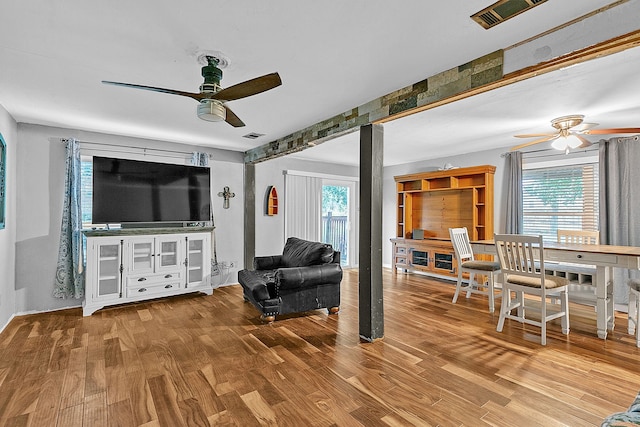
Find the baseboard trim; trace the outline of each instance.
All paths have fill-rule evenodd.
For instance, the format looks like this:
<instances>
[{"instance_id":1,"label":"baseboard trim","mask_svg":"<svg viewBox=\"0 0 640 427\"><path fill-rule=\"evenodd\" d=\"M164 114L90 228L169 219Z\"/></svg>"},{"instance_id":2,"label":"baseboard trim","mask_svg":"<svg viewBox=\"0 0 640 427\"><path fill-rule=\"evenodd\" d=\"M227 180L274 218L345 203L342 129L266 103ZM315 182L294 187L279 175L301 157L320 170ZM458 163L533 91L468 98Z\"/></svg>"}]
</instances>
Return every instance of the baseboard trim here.
<instances>
[{"instance_id":1,"label":"baseboard trim","mask_svg":"<svg viewBox=\"0 0 640 427\"><path fill-rule=\"evenodd\" d=\"M4 332L4 331L6 328L16 316L15 312L14 314L12 314L6 323L0 329L0 333Z\"/></svg>"}]
</instances>

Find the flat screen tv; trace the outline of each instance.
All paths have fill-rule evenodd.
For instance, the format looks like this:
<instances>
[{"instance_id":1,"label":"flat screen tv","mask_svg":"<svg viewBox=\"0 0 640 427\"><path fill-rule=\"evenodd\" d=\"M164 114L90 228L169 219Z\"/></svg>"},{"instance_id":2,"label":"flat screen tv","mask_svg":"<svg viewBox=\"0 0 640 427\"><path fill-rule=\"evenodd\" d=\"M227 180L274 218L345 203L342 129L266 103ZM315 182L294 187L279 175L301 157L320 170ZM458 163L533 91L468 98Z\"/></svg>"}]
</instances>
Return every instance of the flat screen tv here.
<instances>
[{"instance_id":1,"label":"flat screen tv","mask_svg":"<svg viewBox=\"0 0 640 427\"><path fill-rule=\"evenodd\" d=\"M181 165L102 157L93 157L93 177L92 220L93 224L168 223L203 222L210 221L211 198L210 193L210 169L206 167Z\"/></svg>"}]
</instances>

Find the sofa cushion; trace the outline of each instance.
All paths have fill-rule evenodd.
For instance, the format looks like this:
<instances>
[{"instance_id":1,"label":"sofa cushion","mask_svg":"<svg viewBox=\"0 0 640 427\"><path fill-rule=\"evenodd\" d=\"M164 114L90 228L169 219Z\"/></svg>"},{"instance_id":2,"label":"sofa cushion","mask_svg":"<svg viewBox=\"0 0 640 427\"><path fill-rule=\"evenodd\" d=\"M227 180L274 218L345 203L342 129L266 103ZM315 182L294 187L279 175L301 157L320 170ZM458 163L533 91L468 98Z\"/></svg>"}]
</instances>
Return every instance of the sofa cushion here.
<instances>
[{"instance_id":1,"label":"sofa cushion","mask_svg":"<svg viewBox=\"0 0 640 427\"><path fill-rule=\"evenodd\" d=\"M326 284L340 284L343 274L341 265L333 263L328 263L323 265L294 268L283 268L276 270L275 281L277 290L288 289L296 289L316 286Z\"/></svg>"},{"instance_id":2,"label":"sofa cushion","mask_svg":"<svg viewBox=\"0 0 640 427\"><path fill-rule=\"evenodd\" d=\"M286 267L300 267L324 264L329 263L333 260L333 249L331 245L319 242L313 242L293 237L288 238L283 251L282 258L282 265Z\"/></svg>"}]
</instances>

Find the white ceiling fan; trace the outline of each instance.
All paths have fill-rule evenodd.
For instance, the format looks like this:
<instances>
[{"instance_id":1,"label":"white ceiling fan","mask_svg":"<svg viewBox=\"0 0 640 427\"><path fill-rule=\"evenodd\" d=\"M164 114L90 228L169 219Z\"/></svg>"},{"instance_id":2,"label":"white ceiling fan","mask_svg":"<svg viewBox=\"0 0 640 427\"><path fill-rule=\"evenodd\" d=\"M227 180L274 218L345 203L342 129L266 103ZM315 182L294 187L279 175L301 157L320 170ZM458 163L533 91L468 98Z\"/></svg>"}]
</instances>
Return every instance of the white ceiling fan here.
<instances>
[{"instance_id":1,"label":"white ceiling fan","mask_svg":"<svg viewBox=\"0 0 640 427\"><path fill-rule=\"evenodd\" d=\"M538 138L536 139L516 146L512 148L513 151L533 145L548 141L553 141L551 144L552 148L565 151L567 154L571 149L580 148L584 148L593 144L582 135L634 134L640 133L640 128L623 128L593 129L599 125L596 123L583 123L584 115L567 115L551 120L551 125L559 131L552 133L543 133L515 135L515 137L522 138Z\"/></svg>"}]
</instances>

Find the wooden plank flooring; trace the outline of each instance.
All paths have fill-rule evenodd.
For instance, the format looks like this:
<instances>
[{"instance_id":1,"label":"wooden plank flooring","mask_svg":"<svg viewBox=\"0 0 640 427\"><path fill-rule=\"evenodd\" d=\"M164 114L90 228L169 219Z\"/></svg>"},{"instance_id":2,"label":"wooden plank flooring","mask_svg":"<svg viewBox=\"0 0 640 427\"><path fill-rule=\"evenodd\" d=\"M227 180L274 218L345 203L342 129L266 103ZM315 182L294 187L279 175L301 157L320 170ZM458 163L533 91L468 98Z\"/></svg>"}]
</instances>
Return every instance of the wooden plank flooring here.
<instances>
[{"instance_id":1,"label":"wooden plank flooring","mask_svg":"<svg viewBox=\"0 0 640 427\"><path fill-rule=\"evenodd\" d=\"M590 307L571 304L571 331L568 337L561 334L559 323L549 326L547 347L541 347L538 328L507 321L503 333L495 332L498 314L488 314L486 298L475 295L451 305L454 284L420 276L384 273L385 339L365 344L358 340L357 270L346 270L343 283L341 312L330 317L323 309L300 315L281 316L274 324L263 324L252 305L243 301L240 285L217 289L212 296L190 295L104 309L84 318L80 309L16 317L0 335L0 426L243 426L597 426L606 415L626 409L640 389L640 353L627 330L627 318L618 312L616 329L605 342L595 334L595 311Z\"/></svg>"}]
</instances>

